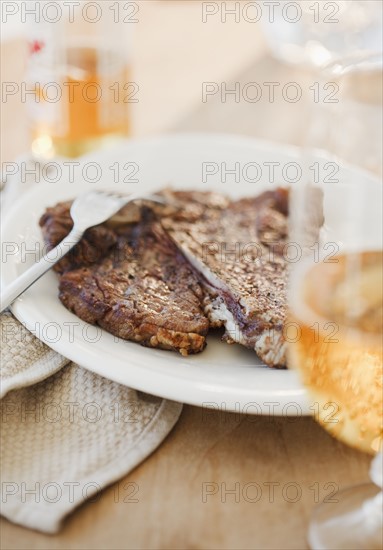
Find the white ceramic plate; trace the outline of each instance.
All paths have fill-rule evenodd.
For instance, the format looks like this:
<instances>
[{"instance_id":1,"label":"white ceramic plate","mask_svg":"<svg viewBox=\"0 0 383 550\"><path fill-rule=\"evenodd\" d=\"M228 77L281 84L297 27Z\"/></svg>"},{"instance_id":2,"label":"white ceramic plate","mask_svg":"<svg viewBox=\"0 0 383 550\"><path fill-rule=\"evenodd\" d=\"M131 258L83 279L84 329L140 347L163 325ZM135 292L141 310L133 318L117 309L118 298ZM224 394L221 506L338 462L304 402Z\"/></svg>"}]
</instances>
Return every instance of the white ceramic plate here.
<instances>
[{"instance_id":1,"label":"white ceramic plate","mask_svg":"<svg viewBox=\"0 0 383 550\"><path fill-rule=\"evenodd\" d=\"M86 368L105 377L140 390L174 400L195 405L252 414L276 414L290 416L310 414L308 402L295 372L286 370L275 370L264 367L254 353L238 345L229 346L220 342L219 337L209 337L207 349L201 354L185 358L175 353L145 348L133 343L117 340L106 332L83 322L64 308L57 296L58 281L55 273L49 272L14 303L12 310L16 317L53 349ZM41 182L15 204L3 223L2 238L7 247L2 266L2 282L7 285L37 258L37 254L24 253L33 249L43 251L43 246L38 221L45 208L59 201L72 198L84 191L93 188L148 191L155 190L170 184L179 189L186 188L222 191L236 197L255 194L284 181L282 171L296 157L294 151L240 137L193 134L168 136L159 138L124 142L116 149L96 153L52 169ZM273 182L270 176L270 162L277 163ZM227 173L225 183L223 175L224 169L241 171L239 175ZM289 178L294 177L293 166Z\"/></svg>"}]
</instances>

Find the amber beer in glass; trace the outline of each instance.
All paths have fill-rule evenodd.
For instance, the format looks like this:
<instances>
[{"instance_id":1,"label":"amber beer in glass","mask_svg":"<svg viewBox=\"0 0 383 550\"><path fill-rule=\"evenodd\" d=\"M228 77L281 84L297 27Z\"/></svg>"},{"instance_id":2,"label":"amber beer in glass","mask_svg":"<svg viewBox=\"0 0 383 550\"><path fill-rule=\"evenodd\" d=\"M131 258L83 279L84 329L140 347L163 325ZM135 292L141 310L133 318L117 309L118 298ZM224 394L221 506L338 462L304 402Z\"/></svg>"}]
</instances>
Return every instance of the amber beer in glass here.
<instances>
[{"instance_id":1,"label":"amber beer in glass","mask_svg":"<svg viewBox=\"0 0 383 550\"><path fill-rule=\"evenodd\" d=\"M116 4L108 1L100 2L75 2L70 10L59 4L54 14L49 3L39 1L39 23L29 24L29 56L27 72L27 104L31 129L32 151L38 157L50 157L56 154L71 157L79 155L128 135L130 131L129 105L138 101L138 86L132 81L130 66L130 38L136 17L130 17L123 12L117 13ZM29 92L35 90L34 95Z\"/></svg>"},{"instance_id":2,"label":"amber beer in glass","mask_svg":"<svg viewBox=\"0 0 383 550\"><path fill-rule=\"evenodd\" d=\"M382 61L380 56L362 56L334 63L323 70L321 84L331 83L336 92L335 102L327 103L323 100L314 106L304 157L305 179L291 193L291 239L300 245L301 261L291 265L289 297L290 322L295 327L296 337L290 341L289 366L297 369L308 392L314 417L335 437L361 451L375 455L370 477L374 482L339 492L335 504L318 508L310 525L309 540L312 549L378 549L382 545L382 478L383 373L382 342L383 267L382 238L383 233L382 158Z\"/></svg>"}]
</instances>

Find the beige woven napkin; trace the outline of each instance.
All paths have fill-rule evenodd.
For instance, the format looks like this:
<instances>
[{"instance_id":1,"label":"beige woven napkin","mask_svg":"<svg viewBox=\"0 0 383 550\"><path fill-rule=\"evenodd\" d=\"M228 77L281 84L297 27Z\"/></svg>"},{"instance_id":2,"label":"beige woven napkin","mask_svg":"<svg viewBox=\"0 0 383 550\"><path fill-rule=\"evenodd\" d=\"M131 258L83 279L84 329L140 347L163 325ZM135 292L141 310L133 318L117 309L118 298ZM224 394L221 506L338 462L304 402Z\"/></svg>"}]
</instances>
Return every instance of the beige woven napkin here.
<instances>
[{"instance_id":1,"label":"beige woven napkin","mask_svg":"<svg viewBox=\"0 0 383 550\"><path fill-rule=\"evenodd\" d=\"M49 348L30 333L8 311L0 316L1 344L2 349L0 385L1 389L1 513L10 520L21 525L48 533L54 533L59 530L64 517L77 506L129 472L155 450L177 422L183 405L138 392L92 373L69 361ZM17 190L17 182L12 182L12 202Z\"/></svg>"}]
</instances>

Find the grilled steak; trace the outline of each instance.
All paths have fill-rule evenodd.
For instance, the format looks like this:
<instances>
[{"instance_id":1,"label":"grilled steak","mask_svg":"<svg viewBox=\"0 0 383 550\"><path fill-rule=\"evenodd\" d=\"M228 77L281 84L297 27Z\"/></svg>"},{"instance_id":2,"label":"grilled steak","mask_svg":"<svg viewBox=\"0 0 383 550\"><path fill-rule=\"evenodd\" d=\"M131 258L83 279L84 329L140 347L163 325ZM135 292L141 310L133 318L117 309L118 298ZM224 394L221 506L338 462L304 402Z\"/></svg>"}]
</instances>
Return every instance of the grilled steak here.
<instances>
[{"instance_id":1,"label":"grilled steak","mask_svg":"<svg viewBox=\"0 0 383 550\"><path fill-rule=\"evenodd\" d=\"M266 192L255 198L248 198L233 202L228 205L224 202L205 206L202 200L193 208L193 194L180 196L176 193L175 198L186 200L192 206L180 217L169 216L162 219L162 225L191 264L200 273L200 280L207 294L204 300L204 308L212 326L225 326L225 340L229 343L237 342L256 351L259 357L269 366L286 367L286 350L282 332L286 314L286 302L287 266L283 253L287 236L288 192L284 188Z\"/></svg>"},{"instance_id":2,"label":"grilled steak","mask_svg":"<svg viewBox=\"0 0 383 550\"><path fill-rule=\"evenodd\" d=\"M90 266L101 260L110 250L117 245L118 236L106 223L87 230L84 236L80 241L61 261L54 265L53 269L62 275L67 271L86 266ZM39 223L43 234L44 240L48 250L53 248L68 235L73 226L73 221L70 214L71 201L67 201L47 209L40 219Z\"/></svg>"},{"instance_id":3,"label":"grilled steak","mask_svg":"<svg viewBox=\"0 0 383 550\"><path fill-rule=\"evenodd\" d=\"M177 350L183 355L201 351L204 347L209 324L202 307L203 293L198 278L148 209L142 208L140 222L120 224L106 223L88 230L79 244L55 268L60 273L59 296L65 306L86 322L96 324L120 338L136 341L146 346ZM62 203L47 210L40 221L46 244L51 249L68 234L73 224L69 213L70 203Z\"/></svg>"},{"instance_id":4,"label":"grilled steak","mask_svg":"<svg viewBox=\"0 0 383 550\"><path fill-rule=\"evenodd\" d=\"M147 346L177 350L184 355L203 351L208 327L225 327L224 339L229 343L237 342L255 351L268 366L282 367L286 365L285 348L282 333L286 312L286 285L287 273L283 250L287 236L287 190L277 189L255 197L232 202L225 196L215 193L162 191L172 207L157 206L151 210L143 205L129 205L110 221L87 231L79 244L55 268L60 274L60 298L64 305L85 321L98 325L115 335ZM69 233L72 223L69 212L70 203L62 203L47 210L40 221L46 243L52 248Z\"/></svg>"}]
</instances>

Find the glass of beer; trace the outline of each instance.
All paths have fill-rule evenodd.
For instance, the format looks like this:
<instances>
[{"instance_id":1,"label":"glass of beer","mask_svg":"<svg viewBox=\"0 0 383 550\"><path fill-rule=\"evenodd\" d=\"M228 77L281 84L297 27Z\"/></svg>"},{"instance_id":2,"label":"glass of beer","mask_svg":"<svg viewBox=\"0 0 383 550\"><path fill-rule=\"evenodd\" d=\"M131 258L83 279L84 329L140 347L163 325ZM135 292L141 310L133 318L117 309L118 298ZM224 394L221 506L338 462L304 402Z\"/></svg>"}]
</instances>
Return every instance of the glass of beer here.
<instances>
[{"instance_id":1,"label":"glass of beer","mask_svg":"<svg viewBox=\"0 0 383 550\"><path fill-rule=\"evenodd\" d=\"M56 154L71 157L77 156L126 136L130 132L129 104L138 101L136 84L131 81L130 66L130 39L133 27L132 23L137 22L136 14L123 9L125 5L110 1L96 2L54 3L43 0L35 4L34 9L38 11L28 27L29 54L26 77L26 99L31 131L32 151L36 157L48 158ZM138 7L137 3L129 3L130 8Z\"/></svg>"},{"instance_id":2,"label":"glass of beer","mask_svg":"<svg viewBox=\"0 0 383 550\"><path fill-rule=\"evenodd\" d=\"M291 266L289 298L290 322L294 325L297 336L290 345L289 365L298 370L311 399L314 416L333 436L362 451L375 455L371 475L374 482L338 493L338 503L319 507L310 525L309 538L312 549L382 548L382 493L375 485L382 486L382 424L383 420L382 319L383 286L382 221L382 58L378 56L363 56L334 63L324 69L322 86L331 83L332 101L321 100L313 110L304 157L305 179L292 191L291 208L291 239L300 246L301 259Z\"/></svg>"}]
</instances>

